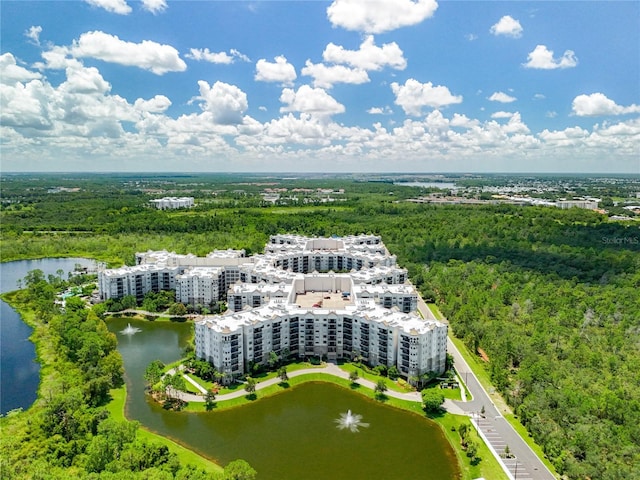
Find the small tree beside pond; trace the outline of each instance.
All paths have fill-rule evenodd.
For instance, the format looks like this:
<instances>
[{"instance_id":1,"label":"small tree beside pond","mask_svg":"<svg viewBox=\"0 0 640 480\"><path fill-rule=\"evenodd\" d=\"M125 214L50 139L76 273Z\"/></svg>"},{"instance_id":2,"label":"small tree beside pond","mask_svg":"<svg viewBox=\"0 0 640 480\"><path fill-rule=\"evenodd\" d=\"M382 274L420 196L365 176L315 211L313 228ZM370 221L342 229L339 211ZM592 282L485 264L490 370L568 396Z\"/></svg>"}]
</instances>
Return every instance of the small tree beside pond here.
<instances>
[{"instance_id":1,"label":"small tree beside pond","mask_svg":"<svg viewBox=\"0 0 640 480\"><path fill-rule=\"evenodd\" d=\"M231 462L224 468L224 473L220 480L254 480L257 478L257 474L256 470L251 467L249 463L242 459L238 459Z\"/></svg>"},{"instance_id":2,"label":"small tree beside pond","mask_svg":"<svg viewBox=\"0 0 640 480\"><path fill-rule=\"evenodd\" d=\"M214 408L215 404L216 393L211 389L206 392L204 399L205 399L205 406L207 411L208 411Z\"/></svg>"},{"instance_id":3,"label":"small tree beside pond","mask_svg":"<svg viewBox=\"0 0 640 480\"><path fill-rule=\"evenodd\" d=\"M246 380L245 387L244 387L246 392L251 395L255 393L256 389L256 381L255 379L251 377L247 377Z\"/></svg>"},{"instance_id":4,"label":"small tree beside pond","mask_svg":"<svg viewBox=\"0 0 640 480\"><path fill-rule=\"evenodd\" d=\"M144 378L147 384L147 389L152 389L154 385L158 383L162 378L165 366L164 363L159 360L154 360L149 364L145 370L144 374Z\"/></svg>"},{"instance_id":5,"label":"small tree beside pond","mask_svg":"<svg viewBox=\"0 0 640 480\"><path fill-rule=\"evenodd\" d=\"M281 366L278 370L277 374L283 383L288 381L289 379L286 366Z\"/></svg>"},{"instance_id":6,"label":"small tree beside pond","mask_svg":"<svg viewBox=\"0 0 640 480\"><path fill-rule=\"evenodd\" d=\"M424 408L427 413L434 413L440 410L441 406L444 402L444 396L439 390L435 389L426 389L421 392L423 405Z\"/></svg>"},{"instance_id":7,"label":"small tree beside pond","mask_svg":"<svg viewBox=\"0 0 640 480\"><path fill-rule=\"evenodd\" d=\"M388 388L386 383L383 379L379 379L375 386L375 392L378 394L383 394L386 392Z\"/></svg>"}]
</instances>

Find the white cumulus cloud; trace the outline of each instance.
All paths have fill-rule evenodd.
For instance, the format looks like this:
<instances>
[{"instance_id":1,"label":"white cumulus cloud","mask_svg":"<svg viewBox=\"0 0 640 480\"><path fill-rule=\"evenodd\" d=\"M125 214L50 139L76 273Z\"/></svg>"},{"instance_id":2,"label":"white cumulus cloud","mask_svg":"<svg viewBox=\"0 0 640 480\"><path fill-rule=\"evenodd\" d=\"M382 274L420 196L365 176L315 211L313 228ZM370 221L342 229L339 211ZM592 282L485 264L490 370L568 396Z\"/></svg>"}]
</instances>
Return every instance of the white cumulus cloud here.
<instances>
[{"instance_id":1,"label":"white cumulus cloud","mask_svg":"<svg viewBox=\"0 0 640 480\"><path fill-rule=\"evenodd\" d=\"M143 9L150 12L154 14L160 13L167 9L167 5L166 0L142 0L142 5Z\"/></svg>"},{"instance_id":2,"label":"white cumulus cloud","mask_svg":"<svg viewBox=\"0 0 640 480\"><path fill-rule=\"evenodd\" d=\"M393 113L392 109L388 106L384 106L386 107L372 107L366 111L368 114L377 115L389 115Z\"/></svg>"},{"instance_id":3,"label":"white cumulus cloud","mask_svg":"<svg viewBox=\"0 0 640 480\"><path fill-rule=\"evenodd\" d=\"M37 130L48 130L52 128L52 123L48 107L49 100L54 94L53 89L47 84L39 80L32 80L25 84L19 82L12 85L4 84L0 85L0 122L3 126L16 128L20 129L24 128Z\"/></svg>"},{"instance_id":4,"label":"white cumulus cloud","mask_svg":"<svg viewBox=\"0 0 640 480\"><path fill-rule=\"evenodd\" d=\"M547 144L551 146L571 147L582 146L585 138L589 137L589 132L579 127L569 127L561 131L550 131L546 129L539 133L538 137L543 140Z\"/></svg>"},{"instance_id":5,"label":"white cumulus cloud","mask_svg":"<svg viewBox=\"0 0 640 480\"><path fill-rule=\"evenodd\" d=\"M294 66L288 62L285 56L281 55L276 57L275 58L275 62L269 62L265 59L260 59L256 64L256 68L255 81L278 82L284 85L291 86L297 77L297 76Z\"/></svg>"},{"instance_id":6,"label":"white cumulus cloud","mask_svg":"<svg viewBox=\"0 0 640 480\"><path fill-rule=\"evenodd\" d=\"M126 15L132 12L131 7L127 4L126 0L85 0L85 2L93 6L105 9L106 11L122 15Z\"/></svg>"},{"instance_id":7,"label":"white cumulus cloud","mask_svg":"<svg viewBox=\"0 0 640 480\"><path fill-rule=\"evenodd\" d=\"M313 88L307 85L303 85L296 91L289 88L283 89L280 100L285 106L280 108L280 112L299 112L311 115L312 117L321 119L330 117L332 115L345 112L345 107L328 94L324 89L318 88Z\"/></svg>"},{"instance_id":8,"label":"white cumulus cloud","mask_svg":"<svg viewBox=\"0 0 640 480\"><path fill-rule=\"evenodd\" d=\"M351 68L341 65L335 65L329 66L322 64L313 64L310 60L306 60L305 66L301 71L302 75L314 77L313 85L316 87L331 88L335 83L360 84L369 82L370 80L366 71L358 68Z\"/></svg>"},{"instance_id":9,"label":"white cumulus cloud","mask_svg":"<svg viewBox=\"0 0 640 480\"><path fill-rule=\"evenodd\" d=\"M381 33L407 26L415 25L432 16L439 5L435 0L335 0L327 9L327 17L334 27L341 27L349 30L370 33Z\"/></svg>"},{"instance_id":10,"label":"white cumulus cloud","mask_svg":"<svg viewBox=\"0 0 640 480\"><path fill-rule=\"evenodd\" d=\"M316 117L311 115L302 113L299 118L290 113L288 115L273 120L265 124L265 135L250 142L259 147L264 149L263 145L293 144L308 145L321 145L326 146L330 145L330 133L326 125ZM247 142L246 138L243 142Z\"/></svg>"},{"instance_id":11,"label":"white cumulus cloud","mask_svg":"<svg viewBox=\"0 0 640 480\"><path fill-rule=\"evenodd\" d=\"M619 115L633 113L640 113L640 105L633 104L627 107L620 106L610 99L601 93L595 93L588 95L580 95L574 98L572 105L573 113L578 116L594 116Z\"/></svg>"},{"instance_id":12,"label":"white cumulus cloud","mask_svg":"<svg viewBox=\"0 0 640 480\"><path fill-rule=\"evenodd\" d=\"M134 106L137 109L144 112L155 113L161 113L166 111L172 103L169 98L163 95L155 95L151 100L146 100L139 98L135 101Z\"/></svg>"},{"instance_id":13,"label":"white cumulus cloud","mask_svg":"<svg viewBox=\"0 0 640 480\"><path fill-rule=\"evenodd\" d=\"M42 31L42 27L40 26L31 26L29 29L24 32L24 34L31 42L32 43L36 45L40 45L40 41L39 37Z\"/></svg>"},{"instance_id":14,"label":"white cumulus cloud","mask_svg":"<svg viewBox=\"0 0 640 480\"><path fill-rule=\"evenodd\" d=\"M250 58L235 49L231 49L228 53L223 51L221 52L211 52L208 48L200 49L191 48L189 53L185 55L188 58L198 61L205 61L217 64L229 64L234 63L236 59L248 62Z\"/></svg>"},{"instance_id":15,"label":"white cumulus cloud","mask_svg":"<svg viewBox=\"0 0 640 480\"><path fill-rule=\"evenodd\" d=\"M403 86L393 81L391 88L396 97L395 103L403 108L404 112L409 115L421 116L423 107L441 108L448 105L461 103L463 97L452 95L447 86L434 86L431 82L421 83L414 79L408 79Z\"/></svg>"},{"instance_id":16,"label":"white cumulus cloud","mask_svg":"<svg viewBox=\"0 0 640 480\"><path fill-rule=\"evenodd\" d=\"M494 92L489 98L488 96L488 100L503 103L509 103L513 102L517 100L516 98L507 94L503 92Z\"/></svg>"},{"instance_id":17,"label":"white cumulus cloud","mask_svg":"<svg viewBox=\"0 0 640 480\"><path fill-rule=\"evenodd\" d=\"M544 45L537 45L533 51L528 54L528 62L522 65L526 68L541 69L558 69L569 68L577 66L578 60L575 54L572 50L566 50L561 58L553 58L554 51L550 50Z\"/></svg>"},{"instance_id":18,"label":"white cumulus cloud","mask_svg":"<svg viewBox=\"0 0 640 480\"><path fill-rule=\"evenodd\" d=\"M520 38L522 35L523 29L519 21L508 15L502 17L499 21L490 28L490 33L497 36L500 35L506 36L514 38Z\"/></svg>"},{"instance_id":19,"label":"white cumulus cloud","mask_svg":"<svg viewBox=\"0 0 640 480\"><path fill-rule=\"evenodd\" d=\"M205 81L198 81L200 97L204 102L201 106L204 111L212 114L212 119L214 123L222 125L230 125L241 124L243 120L243 113L248 109L248 103L246 94L237 86L218 81L211 86Z\"/></svg>"},{"instance_id":20,"label":"white cumulus cloud","mask_svg":"<svg viewBox=\"0 0 640 480\"><path fill-rule=\"evenodd\" d=\"M494 113L491 116L491 118L498 119L506 118L510 118L513 116L513 112L499 111Z\"/></svg>"},{"instance_id":21,"label":"white cumulus cloud","mask_svg":"<svg viewBox=\"0 0 640 480\"><path fill-rule=\"evenodd\" d=\"M170 45L160 44L153 41L144 40L140 43L126 42L116 36L99 31L93 31L82 34L79 39L73 43L70 52L74 57L89 57L112 63L130 66L135 66L152 72L159 75L169 72L186 71L186 64L180 57L177 50Z\"/></svg>"},{"instance_id":22,"label":"white cumulus cloud","mask_svg":"<svg viewBox=\"0 0 640 480\"><path fill-rule=\"evenodd\" d=\"M403 55L403 52L395 42L384 44L380 47L375 45L374 36L370 35L364 39L358 50L348 50L341 46L329 43L323 53L323 59L325 62L338 64L346 64L356 68L371 71L379 71L386 67L390 67L398 70L402 70L406 68L407 62Z\"/></svg>"},{"instance_id":23,"label":"white cumulus cloud","mask_svg":"<svg viewBox=\"0 0 640 480\"><path fill-rule=\"evenodd\" d=\"M37 72L33 72L21 66L17 65L15 57L9 52L0 55L0 81L4 84L12 84L16 82L24 82L35 79L41 78L41 74Z\"/></svg>"},{"instance_id":24,"label":"white cumulus cloud","mask_svg":"<svg viewBox=\"0 0 640 480\"><path fill-rule=\"evenodd\" d=\"M522 121L521 116L519 112L516 112L511 115L509 120L506 125L503 126L503 131L508 134L526 134L530 132L530 131L526 124Z\"/></svg>"},{"instance_id":25,"label":"white cumulus cloud","mask_svg":"<svg viewBox=\"0 0 640 480\"><path fill-rule=\"evenodd\" d=\"M101 75L97 68L93 67L78 67L75 66L66 68L66 72L67 80L60 85L60 89L71 93L94 94L103 94L111 91L111 86Z\"/></svg>"}]
</instances>

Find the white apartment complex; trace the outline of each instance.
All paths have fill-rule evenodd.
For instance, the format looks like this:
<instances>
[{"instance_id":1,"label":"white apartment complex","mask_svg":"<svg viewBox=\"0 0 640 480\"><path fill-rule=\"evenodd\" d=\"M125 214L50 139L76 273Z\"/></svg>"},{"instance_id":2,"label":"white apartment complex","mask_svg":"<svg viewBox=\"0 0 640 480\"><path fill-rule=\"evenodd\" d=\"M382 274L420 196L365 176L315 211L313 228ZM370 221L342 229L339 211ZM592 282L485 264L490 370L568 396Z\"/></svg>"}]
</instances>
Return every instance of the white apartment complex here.
<instances>
[{"instance_id":1,"label":"white apartment complex","mask_svg":"<svg viewBox=\"0 0 640 480\"><path fill-rule=\"evenodd\" d=\"M98 274L102 299L132 294L140 298L148 291L175 289L177 301L198 305L208 305L215 301L227 299L229 309L225 314L206 316L195 324L195 349L197 357L209 361L228 378L245 373L250 363L267 363L271 350L279 355L320 356L331 360L358 355L371 365L396 366L402 375L409 377L418 376L430 371L441 373L445 370L447 326L432 318L424 319L416 315L418 296L413 286L407 283L407 271L396 266L396 261L377 236L365 235L336 238L310 238L294 235L271 236L263 254L245 258L243 250L214 251L206 257L169 253L165 251L136 254L137 266L102 271Z\"/></svg>"},{"instance_id":2,"label":"white apartment complex","mask_svg":"<svg viewBox=\"0 0 640 480\"><path fill-rule=\"evenodd\" d=\"M558 208L563 209L578 208L594 210L598 208L598 203L599 203L597 199L583 199L579 200L559 200L554 203Z\"/></svg>"},{"instance_id":3,"label":"white apartment complex","mask_svg":"<svg viewBox=\"0 0 640 480\"><path fill-rule=\"evenodd\" d=\"M195 205L193 197L163 197L165 198L151 200L150 203L160 210L169 209L189 208Z\"/></svg>"}]
</instances>

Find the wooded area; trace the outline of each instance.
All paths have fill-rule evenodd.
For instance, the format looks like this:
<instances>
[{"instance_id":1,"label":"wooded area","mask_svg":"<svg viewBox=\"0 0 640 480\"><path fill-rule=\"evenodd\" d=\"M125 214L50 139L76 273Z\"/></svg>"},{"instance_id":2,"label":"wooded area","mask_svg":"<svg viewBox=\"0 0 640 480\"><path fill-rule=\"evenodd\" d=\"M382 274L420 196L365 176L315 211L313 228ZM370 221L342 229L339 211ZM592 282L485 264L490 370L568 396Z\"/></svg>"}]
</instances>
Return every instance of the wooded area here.
<instances>
[{"instance_id":1,"label":"wooded area","mask_svg":"<svg viewBox=\"0 0 640 480\"><path fill-rule=\"evenodd\" d=\"M10 412L2 421L0 468L2 478L9 480L38 479L65 480L69 479L146 480L252 480L256 473L246 462L239 460L232 462L219 474L208 472L191 464L184 465L167 446L142 439L136 433L139 426L137 422L121 421L112 418L106 406L111 399L110 390L123 385L123 370L122 359L116 348L116 338L93 310L86 309L83 302L67 302L66 311L60 312L54 305L54 286L45 279L41 271L31 271L25 280L25 289L11 294L10 298L37 331L39 356L43 363L39 400L26 412Z\"/></svg>"},{"instance_id":2,"label":"wooded area","mask_svg":"<svg viewBox=\"0 0 640 480\"><path fill-rule=\"evenodd\" d=\"M609 222L605 216L588 210L504 205L430 205L402 202L421 190L378 182L298 181L306 187L345 188L340 202L278 206L264 204L257 193L265 187L235 178L186 188L171 184L172 191L188 190L199 206L191 210L157 211L147 205L152 196L128 181L99 179L95 185L74 180L84 188L81 192L46 194L44 187L29 190L16 184L8 192L20 192L20 207L4 208L1 217L3 260L43 256L80 255L101 259L114 265L133 262L134 252L158 248L203 255L214 249L245 248L248 254L260 252L271 233L293 233L322 236L367 233L380 234L391 253L397 255L426 300L434 300L449 319L452 331L473 351L481 347L490 358L486 365L493 381L557 469L567 479L599 478L604 480L640 478L640 252L640 233L637 224Z\"/></svg>"}]
</instances>

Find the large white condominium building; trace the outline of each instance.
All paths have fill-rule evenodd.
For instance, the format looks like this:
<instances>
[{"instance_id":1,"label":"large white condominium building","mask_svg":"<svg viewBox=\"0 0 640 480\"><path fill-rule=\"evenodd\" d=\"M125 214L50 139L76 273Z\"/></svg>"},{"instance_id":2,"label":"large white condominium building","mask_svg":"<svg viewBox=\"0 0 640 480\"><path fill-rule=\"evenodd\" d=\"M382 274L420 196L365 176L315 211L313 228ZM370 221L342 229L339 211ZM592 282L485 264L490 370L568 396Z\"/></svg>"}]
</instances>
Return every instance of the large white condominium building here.
<instances>
[{"instance_id":1,"label":"large white condominium building","mask_svg":"<svg viewBox=\"0 0 640 480\"><path fill-rule=\"evenodd\" d=\"M131 267L124 267L99 271L98 278L98 283L101 300L114 299L118 299L128 295L133 295L138 299L142 299L146 293L151 291L170 290L175 289L176 281L176 277L180 272L179 266L172 266L165 264L144 264Z\"/></svg>"},{"instance_id":2,"label":"large white condominium building","mask_svg":"<svg viewBox=\"0 0 640 480\"><path fill-rule=\"evenodd\" d=\"M229 285L239 280L239 265L252 259L246 259L244 250L233 250L216 250L203 257L198 257L192 254L182 255L165 251L150 251L136 254L136 265L110 269L103 269L98 272L98 282L101 300L117 299L127 295L133 295L140 300L147 292L165 290L176 290L176 299L180 302L207 306L219 299L221 295L225 295Z\"/></svg>"},{"instance_id":3,"label":"large white condominium building","mask_svg":"<svg viewBox=\"0 0 640 480\"><path fill-rule=\"evenodd\" d=\"M416 314L418 296L413 287L406 283L406 271L395 266L395 257L389 255L379 237L367 236L314 239L288 235L272 237L263 255L254 257L255 263L239 266L241 281L227 290L228 312L222 315L207 316L195 324L196 356L210 362L228 378L245 373L251 363L266 363L272 350L278 355L319 356L330 359L361 357L371 365L396 366L402 375L413 377L432 371L440 374L445 370L447 327L433 318L423 319ZM334 269L346 272L335 274Z\"/></svg>"},{"instance_id":4,"label":"large white condominium building","mask_svg":"<svg viewBox=\"0 0 640 480\"><path fill-rule=\"evenodd\" d=\"M445 368L447 327L433 318L423 319L416 314L418 296L413 287L407 283L407 271L396 266L396 257L389 254L379 236L367 235L333 238L311 238L294 235L271 236L263 254L245 258L245 251L231 250L215 251L204 257L155 251L136 254L136 266L99 271L100 298L105 299L134 295L140 299L149 291L174 289L179 302L205 306L219 300L227 300L229 309L225 315L206 316L196 324L196 356L207 360L228 377L245 373L250 363L266 363L272 350L278 355L319 356L330 359L359 356L372 365L396 366L401 374L411 378L430 371L441 373Z\"/></svg>"},{"instance_id":5,"label":"large white condominium building","mask_svg":"<svg viewBox=\"0 0 640 480\"><path fill-rule=\"evenodd\" d=\"M310 238L292 235L272 236L264 254L246 258L244 250L216 250L203 257L164 251L150 251L136 254L136 266L101 270L99 274L99 285L101 300L116 299L126 295L134 295L139 299L149 292L169 289L176 290L176 300L186 304L208 306L220 300L227 300L227 290L237 282L248 283L291 284L298 273L323 272L351 272L355 283L378 284L403 284L407 278L407 271L396 266L396 257L389 255L379 237L370 235L335 238ZM165 274L170 276L166 282Z\"/></svg>"},{"instance_id":6,"label":"large white condominium building","mask_svg":"<svg viewBox=\"0 0 640 480\"><path fill-rule=\"evenodd\" d=\"M150 203L158 209L164 210L165 209L170 209L189 208L195 205L193 197L163 197L165 198L151 200Z\"/></svg>"}]
</instances>

